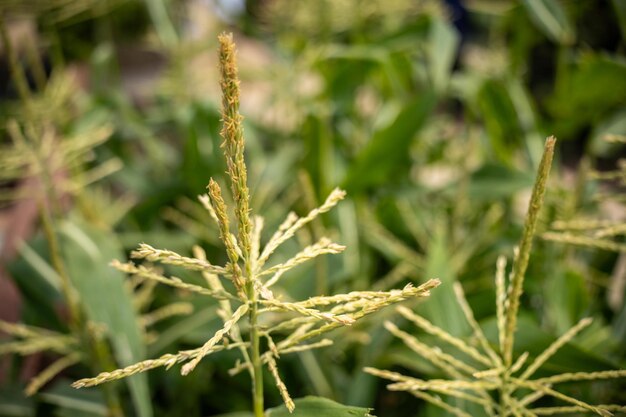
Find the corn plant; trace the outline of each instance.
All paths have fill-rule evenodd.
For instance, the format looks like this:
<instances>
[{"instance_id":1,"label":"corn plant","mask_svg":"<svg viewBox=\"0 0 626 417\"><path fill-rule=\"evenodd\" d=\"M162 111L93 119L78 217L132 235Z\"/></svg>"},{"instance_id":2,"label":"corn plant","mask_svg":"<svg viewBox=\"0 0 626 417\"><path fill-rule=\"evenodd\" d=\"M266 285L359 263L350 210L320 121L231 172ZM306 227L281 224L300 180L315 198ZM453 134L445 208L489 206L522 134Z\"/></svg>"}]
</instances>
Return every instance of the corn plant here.
<instances>
[{"instance_id":1,"label":"corn plant","mask_svg":"<svg viewBox=\"0 0 626 417\"><path fill-rule=\"evenodd\" d=\"M250 215L250 195L247 185L247 170L244 158L244 141L241 116L239 112L239 83L237 71L235 46L231 34L221 34L219 54L222 95L223 146L232 196L237 234L231 232L231 219L219 183L211 179L208 186L208 193L199 197L210 217L217 224L228 260L227 265L219 266L208 261L203 250L198 247L194 248L194 257L186 257L171 251L142 244L131 254L132 258L178 266L188 270L201 272L206 281L206 286L195 285L171 276L166 276L149 266L112 261L115 268L148 281L154 281L217 299L220 305L219 313L224 326L198 348L164 355L156 359L143 361L127 367L77 381L72 385L79 389L126 377L158 367L170 367L182 362L181 374L186 375L193 371L205 356L226 350L239 350L242 360L231 369L231 374L247 371L251 377L253 410L256 417L262 417L264 413L264 396L263 375L265 366L273 377L287 409L292 413L295 404L280 376L277 361L282 355L330 345L333 341L325 338L315 342L303 343L337 328L349 326L357 320L386 306L410 298L428 296L430 290L440 284L435 278L418 287L407 285L403 289L387 291L362 291L330 296L319 296L296 302L287 301L285 296L275 295L273 288L288 270L321 255L340 253L345 248L325 237L305 248L287 261L267 266L273 252L300 229L320 215L331 210L346 194L340 189L333 190L322 205L301 218L291 212L265 245L261 245L263 217ZM276 313L285 313L295 317L286 318Z\"/></svg>"},{"instance_id":2,"label":"corn plant","mask_svg":"<svg viewBox=\"0 0 626 417\"><path fill-rule=\"evenodd\" d=\"M625 377L626 370L566 373L533 379L536 372L561 348L592 322L591 318L585 318L560 337L531 361L528 351L514 359L513 349L524 280L530 256L534 234L545 191L554 151L555 140L552 136L547 140L529 206L519 247L515 254L513 266L508 282L505 277L506 261L504 257L499 257L495 281L498 342L496 347L491 345L477 321L465 297L461 285L456 282L455 291L458 302L471 329L474 343L470 343L451 334L405 307L396 308L400 314L419 328L444 343L458 350L462 354L454 356L438 348L426 344L389 321L384 324L387 330L402 340L409 348L429 361L447 375L449 379L424 380L381 369L365 368L366 372L391 381L388 389L394 391L404 391L444 409L455 416L468 417L472 415L463 409L445 401L438 395L445 395L477 406L484 411L484 415L504 417L508 416L525 417L580 412L592 412L602 416L610 416L612 411L626 411L626 407L618 405L593 405L559 392L554 386L561 383L577 381L592 381ZM534 403L543 397L552 397L566 405L546 407L533 407Z\"/></svg>"}]
</instances>

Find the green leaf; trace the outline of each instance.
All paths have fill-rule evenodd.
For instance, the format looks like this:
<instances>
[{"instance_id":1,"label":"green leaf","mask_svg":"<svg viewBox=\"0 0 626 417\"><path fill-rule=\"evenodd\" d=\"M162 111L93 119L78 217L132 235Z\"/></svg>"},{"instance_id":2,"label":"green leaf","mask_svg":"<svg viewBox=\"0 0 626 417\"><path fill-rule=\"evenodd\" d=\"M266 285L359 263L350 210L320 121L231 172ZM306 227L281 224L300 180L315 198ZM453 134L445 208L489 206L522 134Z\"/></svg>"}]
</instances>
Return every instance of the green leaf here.
<instances>
[{"instance_id":1,"label":"green leaf","mask_svg":"<svg viewBox=\"0 0 626 417\"><path fill-rule=\"evenodd\" d=\"M254 417L254 414L250 412L235 412L233 413L221 414L213 417Z\"/></svg>"},{"instance_id":2,"label":"green leaf","mask_svg":"<svg viewBox=\"0 0 626 417\"><path fill-rule=\"evenodd\" d=\"M384 315L394 314L393 310L387 310L387 312L381 312L378 317L379 321L372 324L366 331L371 338L371 342L364 346L359 357L358 365L354 368L359 370L353 374L349 384L345 387L347 395L341 396L351 403L362 404L372 404L375 397L378 383L377 378L371 375L361 371L362 368L379 362L381 357L389 350L390 346L394 340L394 336L383 327L383 319ZM374 317L373 321L377 320Z\"/></svg>"},{"instance_id":3,"label":"green leaf","mask_svg":"<svg viewBox=\"0 0 626 417\"><path fill-rule=\"evenodd\" d=\"M50 264L32 248L25 242L20 246L19 251L23 258L46 282L58 292L60 289L60 279L58 274Z\"/></svg>"},{"instance_id":4,"label":"green leaf","mask_svg":"<svg viewBox=\"0 0 626 417\"><path fill-rule=\"evenodd\" d=\"M531 92L525 86L521 80L517 79L512 79L507 82L507 91L516 113L521 132L533 168L533 172L537 170L543 151L545 137L538 128L537 117L534 107L535 107Z\"/></svg>"},{"instance_id":5,"label":"green leaf","mask_svg":"<svg viewBox=\"0 0 626 417\"><path fill-rule=\"evenodd\" d=\"M546 292L552 295L545 299L547 313L559 333L564 333L581 319L589 309L590 297L585 277L575 270L570 269L561 272L555 271L552 276L546 279Z\"/></svg>"},{"instance_id":6,"label":"green leaf","mask_svg":"<svg viewBox=\"0 0 626 417\"><path fill-rule=\"evenodd\" d=\"M206 325L217 317L216 311L217 307L215 306L210 306L200 310L195 310L193 314L178 321L173 325L160 333L158 339L151 344L149 348L149 357L157 356L162 353L167 346L184 337L182 336L193 334L193 332Z\"/></svg>"},{"instance_id":7,"label":"green leaf","mask_svg":"<svg viewBox=\"0 0 626 417\"><path fill-rule=\"evenodd\" d=\"M99 417L103 414L94 413L87 411L78 410L69 408L59 408L55 410L54 415L56 417Z\"/></svg>"},{"instance_id":8,"label":"green leaf","mask_svg":"<svg viewBox=\"0 0 626 417\"><path fill-rule=\"evenodd\" d=\"M423 125L426 119L431 112L436 102L436 98L433 92L428 92L415 98L406 104L392 123L384 129L377 131L357 156L347 173L343 186L350 194L356 192L387 183L391 180L396 181L401 180L409 167L409 148L415 135Z\"/></svg>"},{"instance_id":9,"label":"green leaf","mask_svg":"<svg viewBox=\"0 0 626 417\"><path fill-rule=\"evenodd\" d=\"M486 164L472 174L470 180L469 191L469 195L474 199L494 200L495 199L509 197L522 190L531 187L533 183L533 176L501 165L491 164Z\"/></svg>"},{"instance_id":10,"label":"green leaf","mask_svg":"<svg viewBox=\"0 0 626 417\"><path fill-rule=\"evenodd\" d=\"M296 407L294 412L290 413L284 405L266 410L265 416L268 417L375 417L368 413L371 409L359 407L346 406L324 398L309 396L294 401Z\"/></svg>"},{"instance_id":11,"label":"green leaf","mask_svg":"<svg viewBox=\"0 0 626 417\"><path fill-rule=\"evenodd\" d=\"M301 129L304 142L305 155L302 164L311 178L312 183L317 191L324 190L324 192L329 189L332 179L334 168L334 164L327 162L332 160L334 151L333 135L328 123L313 114L309 114L304 120Z\"/></svg>"},{"instance_id":12,"label":"green leaf","mask_svg":"<svg viewBox=\"0 0 626 417\"><path fill-rule=\"evenodd\" d=\"M544 34L557 43L566 44L573 44L575 37L574 28L570 21L561 4L558 0L523 0L523 3L532 21Z\"/></svg>"},{"instance_id":13,"label":"green leaf","mask_svg":"<svg viewBox=\"0 0 626 417\"><path fill-rule=\"evenodd\" d=\"M108 412L101 390L76 390L70 387L71 381L61 379L45 392L38 395L41 401L58 406L57 415L62 416L78 415L94 417L97 416L107 416Z\"/></svg>"},{"instance_id":14,"label":"green leaf","mask_svg":"<svg viewBox=\"0 0 626 417\"><path fill-rule=\"evenodd\" d=\"M429 63L430 77L437 92L443 92L447 87L459 43L459 36L455 28L448 23L438 19L434 19L431 25L427 50Z\"/></svg>"},{"instance_id":15,"label":"green leaf","mask_svg":"<svg viewBox=\"0 0 626 417\"><path fill-rule=\"evenodd\" d=\"M63 252L71 280L78 292L90 320L107 325L107 333L113 346L116 359L121 366L127 366L145 359L145 349L131 297L123 284L124 275L108 266L111 259L124 259L123 253L114 235L85 224L78 225L70 222L64 222L60 227ZM152 417L152 409L146 376L142 373L126 379L139 417Z\"/></svg>"},{"instance_id":16,"label":"green leaf","mask_svg":"<svg viewBox=\"0 0 626 417\"><path fill-rule=\"evenodd\" d=\"M454 294L453 285L457 278L450 261L451 255L448 251L447 236L441 221L436 226L435 231L427 251L427 264L424 276L430 278L437 278L441 280L441 285L435 290L433 290L427 302L420 306L418 311L434 324L440 327L455 336L465 335L469 329L467 322Z\"/></svg>"},{"instance_id":17,"label":"green leaf","mask_svg":"<svg viewBox=\"0 0 626 417\"><path fill-rule=\"evenodd\" d=\"M513 157L513 153L516 148L521 132L517 111L509 94L509 92L505 84L497 80L490 79L484 82L478 93L477 100L477 104L484 122L491 146L494 154L501 162L510 164Z\"/></svg>"},{"instance_id":18,"label":"green leaf","mask_svg":"<svg viewBox=\"0 0 626 417\"><path fill-rule=\"evenodd\" d=\"M626 38L626 1L622 0L613 0L612 3L616 13L623 39Z\"/></svg>"},{"instance_id":19,"label":"green leaf","mask_svg":"<svg viewBox=\"0 0 626 417\"><path fill-rule=\"evenodd\" d=\"M590 149L593 156L609 157L616 154L624 145L622 144L614 144L607 142L604 138L608 135L626 136L626 108L623 108L598 125L594 129L590 143Z\"/></svg>"},{"instance_id":20,"label":"green leaf","mask_svg":"<svg viewBox=\"0 0 626 417\"><path fill-rule=\"evenodd\" d=\"M24 387L16 384L7 385L5 384L0 391L0 416L13 417L35 417L35 403L32 397L28 398L23 395L23 391Z\"/></svg>"},{"instance_id":21,"label":"green leaf","mask_svg":"<svg viewBox=\"0 0 626 417\"><path fill-rule=\"evenodd\" d=\"M56 330L65 331L66 325L60 321L54 308L61 300L61 295L57 288L58 283L56 274L47 260L48 256L47 244L42 237L37 237L23 244L20 248L21 257L7 264L8 270L18 286L22 297L29 301L22 306L22 319L25 323Z\"/></svg>"},{"instance_id":22,"label":"green leaf","mask_svg":"<svg viewBox=\"0 0 626 417\"><path fill-rule=\"evenodd\" d=\"M586 53L580 59L577 65L564 75L559 77L555 94L549 100L549 109L556 123L553 129L556 137L563 137L574 136L578 130L584 129L586 124L600 122L609 112L616 111L623 106L626 95L626 60L614 58L603 54Z\"/></svg>"},{"instance_id":23,"label":"green leaf","mask_svg":"<svg viewBox=\"0 0 626 417\"><path fill-rule=\"evenodd\" d=\"M619 368L618 365L605 358L598 355L591 351L587 351L570 342L566 344L540 368L536 375L538 377L568 372L589 372L609 370ZM530 362L544 351L559 336L549 334L539 327L528 315L520 314L518 325L515 335L514 353L517 357L525 352L530 353ZM497 330L495 316L482 322L481 325L487 338L493 345L497 345Z\"/></svg>"}]
</instances>

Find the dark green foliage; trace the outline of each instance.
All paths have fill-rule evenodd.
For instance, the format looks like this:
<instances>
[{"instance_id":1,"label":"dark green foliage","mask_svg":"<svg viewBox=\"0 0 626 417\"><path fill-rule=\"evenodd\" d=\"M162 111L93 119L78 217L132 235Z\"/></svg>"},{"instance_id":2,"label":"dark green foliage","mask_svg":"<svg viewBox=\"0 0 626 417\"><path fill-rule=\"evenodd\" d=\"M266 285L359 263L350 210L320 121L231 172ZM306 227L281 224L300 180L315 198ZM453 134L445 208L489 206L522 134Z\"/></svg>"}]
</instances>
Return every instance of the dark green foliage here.
<instances>
[{"instance_id":1,"label":"dark green foliage","mask_svg":"<svg viewBox=\"0 0 626 417\"><path fill-rule=\"evenodd\" d=\"M335 185L348 189L347 201L334 212L310 224L296 238L306 245L327 234L349 248L341 257L318 260L284 276L285 299L303 299L314 294L388 288L437 277L444 282L428 303L408 306L456 336L470 335L449 285L461 282L477 319L492 343L496 344L493 277L497 255L511 256L521 231L525 197L531 187L545 137L552 133L560 139L544 212L538 220L537 236L550 229L554 221L623 215L623 205L608 213L598 195L624 199L619 179L598 183L578 163L585 158L592 169L613 170L626 145L606 142L606 135L626 135L626 7L622 0L461 1L465 12L443 13L444 1L271 0L251 3L229 21L242 43L242 112L245 117L246 157L253 210L265 214L264 243L291 207L300 215L316 207ZM87 125L111 124L112 138L90 152L93 158L74 170L85 171L114 156L123 161L123 169L71 197L63 197L60 224L88 237L98 250L90 256L89 245L62 232L63 254L91 320L109 324L106 338L119 365L196 346L220 326L215 305L196 297L157 288L151 301L140 312L135 309L120 276L107 265L140 242L154 242L185 255L194 243L203 246L209 259L224 261L217 231L196 200L210 176L221 178L226 169L219 147L219 94L203 85L215 79L215 36L225 23L206 23L197 9L184 9L188 1L107 1L65 21L54 11L26 10L38 21L39 47L57 72L67 71L62 62L77 64L90 83L77 108L50 108L68 113L58 127L60 138ZM544 372L596 371L626 367L626 303L610 304L624 255L537 239L526 277L514 353L535 355L584 316L594 317L594 323L547 362ZM286 361L280 372L296 398L311 394L375 410L379 417L445 417L446 413L417 399L386 392L383 383L361 371L363 366L384 367L425 379L441 377L438 370L389 336L381 324L389 315L335 333L336 345ZM156 416L247 416L249 392L245 377L229 378L228 367L235 355L209 359L198 375L185 379L176 372L158 372L116 386L128 416L146 416L151 401ZM48 249L41 233L34 233L13 260L1 260L22 294L22 322L62 332L69 331L62 295L53 284ZM67 390L68 381L92 375L84 363L69 368L34 397L21 398L23 358L11 357L8 375L0 386L0 414L78 416L105 407L102 391ZM136 318L181 299L194 305L193 315L169 318L148 329L156 338L148 343ZM624 382L568 384L567 394L623 404ZM5 121L25 117L18 103L3 99L0 105L2 144L10 146ZM21 181L5 181L4 146L0 150L0 205ZM132 56L151 57L139 78L120 51L128 47ZM19 54L33 88L35 71L26 50ZM297 251L297 244L287 244L276 256L285 261ZM202 281L173 267L166 270L196 285ZM23 13L27 7L9 0L5 12ZM268 404L281 400L268 379ZM120 209L115 222L104 221L105 214ZM434 338L416 332L418 338L432 345ZM130 202L125 211L115 204L126 199ZM42 359L46 365L56 358L53 354ZM104 190L108 197L96 198L94 193Z\"/></svg>"}]
</instances>

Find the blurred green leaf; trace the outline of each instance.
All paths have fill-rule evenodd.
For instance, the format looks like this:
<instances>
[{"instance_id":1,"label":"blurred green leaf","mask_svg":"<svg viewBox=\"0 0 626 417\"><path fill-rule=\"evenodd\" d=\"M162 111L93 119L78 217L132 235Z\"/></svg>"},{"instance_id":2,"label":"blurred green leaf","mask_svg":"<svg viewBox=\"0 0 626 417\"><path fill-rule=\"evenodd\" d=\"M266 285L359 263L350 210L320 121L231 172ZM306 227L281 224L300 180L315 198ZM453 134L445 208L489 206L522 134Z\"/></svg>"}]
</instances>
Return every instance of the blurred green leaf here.
<instances>
[{"instance_id":1,"label":"blurred green leaf","mask_svg":"<svg viewBox=\"0 0 626 417\"><path fill-rule=\"evenodd\" d=\"M459 36L455 28L447 22L437 19L432 20L427 48L427 52L429 61L430 79L432 80L435 91L439 93L444 92L447 87L459 44Z\"/></svg>"},{"instance_id":2,"label":"blurred green leaf","mask_svg":"<svg viewBox=\"0 0 626 417\"><path fill-rule=\"evenodd\" d=\"M233 412L235 413L220 414L213 417L254 417L254 414L250 412Z\"/></svg>"},{"instance_id":3,"label":"blurred green leaf","mask_svg":"<svg viewBox=\"0 0 626 417\"><path fill-rule=\"evenodd\" d=\"M333 165L326 162L330 160L334 151L333 135L328 123L315 115L309 114L305 119L301 128L302 134L304 138L304 157L302 163L303 168L307 171L316 190L320 193L329 189L330 183L330 179L333 173Z\"/></svg>"},{"instance_id":4,"label":"blurred green leaf","mask_svg":"<svg viewBox=\"0 0 626 417\"><path fill-rule=\"evenodd\" d=\"M54 415L56 417L98 417L103 415L101 414L88 411L80 410L69 408L59 408L55 410Z\"/></svg>"},{"instance_id":5,"label":"blurred green leaf","mask_svg":"<svg viewBox=\"0 0 626 417\"><path fill-rule=\"evenodd\" d=\"M57 411L57 415L65 417L70 415L93 416L108 416L108 410L104 402L102 392L98 390L77 390L70 387L71 381L65 379L61 379L45 392L38 395L44 402L55 405L60 408Z\"/></svg>"},{"instance_id":6,"label":"blurred green leaf","mask_svg":"<svg viewBox=\"0 0 626 417\"><path fill-rule=\"evenodd\" d=\"M494 154L501 162L510 164L517 146L521 131L518 119L518 114L506 86L502 81L493 79L488 79L483 84L478 93L477 102L489 139Z\"/></svg>"},{"instance_id":7,"label":"blurred green leaf","mask_svg":"<svg viewBox=\"0 0 626 417\"><path fill-rule=\"evenodd\" d=\"M376 394L377 385L377 378L369 374L362 371L362 368L378 362L386 353L394 340L393 335L385 329L382 324L384 315L395 314L393 310L388 310L385 312L380 312L379 321L372 320L370 327L366 330L371 340L363 349L357 365L348 385L344 388L347 393L346 401L350 403L363 404L368 405L373 404L373 399Z\"/></svg>"},{"instance_id":8,"label":"blurred green leaf","mask_svg":"<svg viewBox=\"0 0 626 417\"><path fill-rule=\"evenodd\" d=\"M427 254L425 278L437 278L441 280L441 285L435 290L433 290L427 302L420 305L418 311L434 324L440 327L455 336L460 336L465 335L469 328L462 311L458 304L453 288L453 285L457 278L450 261L451 255L448 251L446 229L442 223L437 223L435 229Z\"/></svg>"},{"instance_id":9,"label":"blurred green leaf","mask_svg":"<svg viewBox=\"0 0 626 417\"><path fill-rule=\"evenodd\" d=\"M613 7L617 16L623 38L626 38L626 2L623 0L612 0Z\"/></svg>"},{"instance_id":10,"label":"blurred green leaf","mask_svg":"<svg viewBox=\"0 0 626 417\"><path fill-rule=\"evenodd\" d=\"M613 324L613 331L615 336L622 346L626 348L626 304L624 304L618 314Z\"/></svg>"},{"instance_id":11,"label":"blurred green leaf","mask_svg":"<svg viewBox=\"0 0 626 417\"><path fill-rule=\"evenodd\" d=\"M623 108L611 115L605 120L597 125L593 131L589 146L591 154L595 156L608 157L612 156L620 148L624 146L623 144L612 144L605 140L607 135L611 135L626 136L626 108Z\"/></svg>"},{"instance_id":12,"label":"blurred green leaf","mask_svg":"<svg viewBox=\"0 0 626 417\"><path fill-rule=\"evenodd\" d=\"M24 386L12 385L4 385L0 391L0 415L8 417L35 417L35 405L32 397L27 399L23 394Z\"/></svg>"},{"instance_id":13,"label":"blurred green leaf","mask_svg":"<svg viewBox=\"0 0 626 417\"><path fill-rule=\"evenodd\" d=\"M589 306L589 293L585 279L583 275L574 270L568 270L561 273L558 272L549 278L547 284L547 293L552 295L544 298L550 315L555 327L559 333L564 333L581 319Z\"/></svg>"},{"instance_id":14,"label":"blurred green leaf","mask_svg":"<svg viewBox=\"0 0 626 417\"><path fill-rule=\"evenodd\" d=\"M561 4L560 0L523 0L524 5L529 14L531 19L535 24L544 34L557 43L566 44L572 44L575 39L575 35L574 28Z\"/></svg>"},{"instance_id":15,"label":"blurred green leaf","mask_svg":"<svg viewBox=\"0 0 626 417\"><path fill-rule=\"evenodd\" d=\"M54 284L56 277L51 266L47 260L48 254L46 242L40 236L19 247L21 257L7 265L9 271L19 288L22 296L28 301L22 306L22 320L26 323L57 330L66 329L65 324L59 318L55 309L62 300L61 294ZM42 274L48 274L47 278Z\"/></svg>"},{"instance_id":16,"label":"blurred green leaf","mask_svg":"<svg viewBox=\"0 0 626 417\"><path fill-rule=\"evenodd\" d=\"M557 353L550 358L536 374L538 377L560 373L573 372L590 372L616 369L620 367L606 358L597 355L593 352L584 350L580 347L570 342L561 347ZM525 314L521 314L518 321L518 326L515 335L514 353L518 356L527 351L530 355L530 362L547 348L556 339L558 335L550 335L538 326L535 321ZM490 342L496 346L498 342L495 316L480 323Z\"/></svg>"},{"instance_id":17,"label":"blurred green leaf","mask_svg":"<svg viewBox=\"0 0 626 417\"><path fill-rule=\"evenodd\" d=\"M60 228L63 243L62 247L69 275L80 296L90 320L107 325L107 334L114 348L114 354L121 366L127 366L145 359L145 349L131 297L123 283L124 275L108 266L112 259L124 259L124 255L114 235L85 224L72 223L68 221L63 223ZM146 375L137 374L127 380L138 415L142 417L152 417L152 410Z\"/></svg>"},{"instance_id":18,"label":"blurred green leaf","mask_svg":"<svg viewBox=\"0 0 626 417\"><path fill-rule=\"evenodd\" d=\"M538 128L533 99L531 93L519 79L515 79L507 81L507 91L515 110L523 139L524 144L528 153L534 171L536 170L540 161L543 151L544 135L540 133Z\"/></svg>"},{"instance_id":19,"label":"blurred green leaf","mask_svg":"<svg viewBox=\"0 0 626 417\"><path fill-rule=\"evenodd\" d=\"M195 311L189 316L176 322L176 324L168 328L160 333L159 337L149 348L150 356L155 356L159 354L170 344L184 336L192 333L198 329L204 326L211 321L218 317L216 313L217 306L211 306L204 309Z\"/></svg>"},{"instance_id":20,"label":"blurred green leaf","mask_svg":"<svg viewBox=\"0 0 626 417\"><path fill-rule=\"evenodd\" d=\"M626 101L626 60L593 53L587 53L580 58L578 65L571 68L571 73L567 73L559 78L555 94L551 96L548 103L550 111L555 119L554 132L558 137L568 137L574 134L588 123L599 122L608 111L622 107Z\"/></svg>"},{"instance_id":21,"label":"blurred green leaf","mask_svg":"<svg viewBox=\"0 0 626 417\"><path fill-rule=\"evenodd\" d=\"M117 234L117 238L123 247L134 248L137 246L138 242L145 242L151 244L158 244L158 242L168 242L167 249L179 252L187 252L196 242L195 238L186 233L181 233L177 231L172 231L160 228L154 227L151 229L146 231L132 232L122 232Z\"/></svg>"},{"instance_id":22,"label":"blurred green leaf","mask_svg":"<svg viewBox=\"0 0 626 417\"><path fill-rule=\"evenodd\" d=\"M358 407L346 406L324 398L310 396L294 400L297 409L291 414L284 405L266 410L265 417L355 417L375 417L368 413L372 409Z\"/></svg>"},{"instance_id":23,"label":"blurred green leaf","mask_svg":"<svg viewBox=\"0 0 626 417\"><path fill-rule=\"evenodd\" d=\"M33 249L26 243L23 243L19 249L20 253L25 261L52 287L58 292L60 289L60 280L59 276L52 266Z\"/></svg>"},{"instance_id":24,"label":"blurred green leaf","mask_svg":"<svg viewBox=\"0 0 626 417\"><path fill-rule=\"evenodd\" d=\"M343 186L349 193L356 193L372 187L391 182L396 182L404 178L409 167L409 148L413 140L414 135L418 132L433 109L437 98L431 90L418 96L404 106L391 124L382 130L377 131L357 156L347 173Z\"/></svg>"},{"instance_id":25,"label":"blurred green leaf","mask_svg":"<svg viewBox=\"0 0 626 417\"><path fill-rule=\"evenodd\" d=\"M534 180L532 175L509 168L502 165L490 164L486 164L476 171L471 175L468 193L473 199L488 200L510 197L516 193L532 186Z\"/></svg>"}]
</instances>

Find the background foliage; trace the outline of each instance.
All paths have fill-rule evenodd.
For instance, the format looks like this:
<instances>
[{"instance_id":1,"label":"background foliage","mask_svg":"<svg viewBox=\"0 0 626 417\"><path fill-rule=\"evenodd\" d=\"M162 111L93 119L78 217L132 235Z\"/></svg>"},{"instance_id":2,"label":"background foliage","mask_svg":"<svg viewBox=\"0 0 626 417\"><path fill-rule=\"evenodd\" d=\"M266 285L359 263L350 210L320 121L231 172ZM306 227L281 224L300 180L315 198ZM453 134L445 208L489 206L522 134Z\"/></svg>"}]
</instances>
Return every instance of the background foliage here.
<instances>
[{"instance_id":1,"label":"background foliage","mask_svg":"<svg viewBox=\"0 0 626 417\"><path fill-rule=\"evenodd\" d=\"M618 171L626 128L626 7L623 1L413 1L299 0L238 1L92 0L42 2L1 0L2 17L31 93L20 101L19 80L9 74L10 54L3 48L0 171L3 288L2 303L10 306L1 318L65 333L69 331L64 299L36 212L41 171L36 168L37 149L67 149L51 167L48 176L56 193L54 218L64 263L91 320L108 325L104 337L119 365L200 344L221 325L214 306L195 296L142 286L130 297L121 276L107 266L112 258L122 259L140 240L189 255L192 244L200 244L210 257L222 256L217 231L196 201L211 176L221 178L226 168L220 154L216 34L232 29L238 42L252 207L266 218L267 230L273 230L291 209L302 215L315 207L338 185L349 191L346 202L296 236L303 247L328 234L348 247L341 257L317 259L310 267L285 275L284 286L293 298L353 290L386 289L438 276L443 282L427 303L408 306L457 337L471 333L455 300L451 285L458 280L487 336L495 336L493 275L498 254L511 255L521 233L523 214L546 135L558 136L559 147L538 231L582 230L591 239L581 246L570 238L536 240L528 271L515 353L536 354L586 315L595 321L546 364L555 373L625 368L626 334L623 171ZM432 365L419 359L385 330L379 317L342 332L334 346L285 360L284 377L295 398L314 393L353 406L374 407L378 416L442 416L447 414L405 394L385 391L383 382L361 371L367 365L392 369L427 379L440 376ZM247 379L227 376L233 358L209 357L189 377L157 370L130 384L120 383L114 387L128 415L164 416L212 415L250 409ZM69 389L69 381L94 374L85 364L70 367L31 398L20 394L29 379L57 357L45 352L26 359L13 354L2 359L0 415L106 416L105 392ZM626 403L624 382L572 384L568 393L595 403ZM140 317L182 300L193 307L193 314L173 315L146 328ZM37 133L18 149L10 127L13 122L24 131L54 132L50 145ZM618 231L598 236L589 222L572 229L560 225L601 220ZM279 392L268 389L267 404L280 405ZM199 278L171 268L191 283ZM389 311L397 326L407 326ZM281 256L295 252L295 242Z\"/></svg>"}]
</instances>

